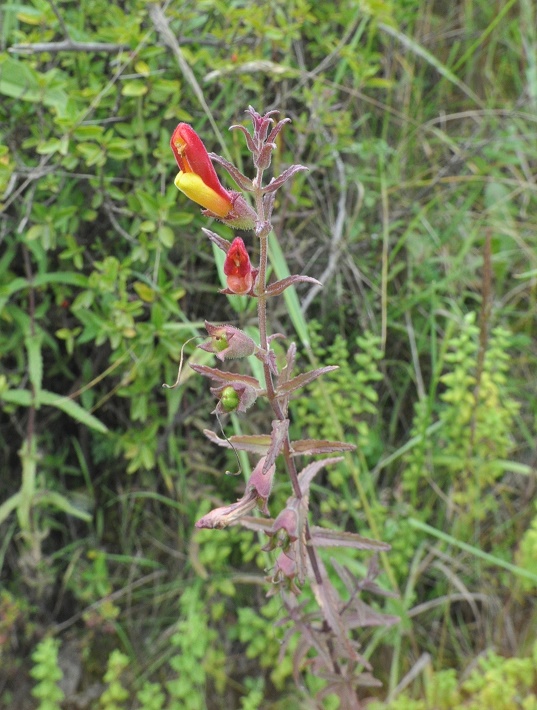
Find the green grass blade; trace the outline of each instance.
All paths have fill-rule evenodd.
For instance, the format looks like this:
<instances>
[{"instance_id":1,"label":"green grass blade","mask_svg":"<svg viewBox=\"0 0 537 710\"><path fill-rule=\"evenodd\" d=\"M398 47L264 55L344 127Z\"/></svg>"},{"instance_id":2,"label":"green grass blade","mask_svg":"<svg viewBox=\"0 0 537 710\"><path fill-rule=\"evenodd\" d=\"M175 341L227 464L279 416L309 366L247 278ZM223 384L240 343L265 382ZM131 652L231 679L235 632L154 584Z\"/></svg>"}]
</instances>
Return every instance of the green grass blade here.
<instances>
[{"instance_id":1,"label":"green grass blade","mask_svg":"<svg viewBox=\"0 0 537 710\"><path fill-rule=\"evenodd\" d=\"M309 348L309 333L307 323L302 313L299 300L294 286L285 290L283 294L286 302L290 318L296 332L305 348ZM279 243L273 232L269 237L269 253L270 261L274 269L276 276L279 280L291 275L283 252Z\"/></svg>"},{"instance_id":2,"label":"green grass blade","mask_svg":"<svg viewBox=\"0 0 537 710\"><path fill-rule=\"evenodd\" d=\"M493 566L500 567L516 575L530 580L537 584L537 575L527 570L510 563L470 545L418 520L410 517L408 521L411 527L425 532L474 556L484 561Z\"/></svg>"},{"instance_id":3,"label":"green grass blade","mask_svg":"<svg viewBox=\"0 0 537 710\"><path fill-rule=\"evenodd\" d=\"M485 108L484 104L478 96L447 67L432 54L417 42L395 28L380 22L378 27L384 32L397 40L403 45L415 54L423 59L432 66L445 78L456 86L479 106Z\"/></svg>"}]
</instances>

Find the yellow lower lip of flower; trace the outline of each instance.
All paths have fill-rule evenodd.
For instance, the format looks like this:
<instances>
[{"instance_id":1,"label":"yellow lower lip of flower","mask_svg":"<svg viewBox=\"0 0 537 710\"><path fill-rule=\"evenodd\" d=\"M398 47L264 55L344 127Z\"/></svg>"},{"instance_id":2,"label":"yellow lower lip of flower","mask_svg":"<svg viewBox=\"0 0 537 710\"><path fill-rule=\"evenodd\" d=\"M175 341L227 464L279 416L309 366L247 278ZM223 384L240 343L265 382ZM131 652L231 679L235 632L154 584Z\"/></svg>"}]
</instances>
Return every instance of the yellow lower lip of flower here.
<instances>
[{"instance_id":1,"label":"yellow lower lip of flower","mask_svg":"<svg viewBox=\"0 0 537 710\"><path fill-rule=\"evenodd\" d=\"M194 173L187 173L180 171L176 177L174 183L177 188L185 194L188 198L217 215L218 217L225 218L229 213L231 209L231 202L220 195L204 183L200 176Z\"/></svg>"}]
</instances>

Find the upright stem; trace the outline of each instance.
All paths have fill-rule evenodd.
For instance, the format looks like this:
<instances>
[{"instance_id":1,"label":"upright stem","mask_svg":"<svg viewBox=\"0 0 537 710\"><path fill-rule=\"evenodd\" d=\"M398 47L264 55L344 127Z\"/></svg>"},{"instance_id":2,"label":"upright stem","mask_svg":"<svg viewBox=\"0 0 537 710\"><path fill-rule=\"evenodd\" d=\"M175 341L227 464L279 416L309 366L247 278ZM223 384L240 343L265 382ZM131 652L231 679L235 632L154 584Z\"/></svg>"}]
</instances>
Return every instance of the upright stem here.
<instances>
[{"instance_id":1,"label":"upright stem","mask_svg":"<svg viewBox=\"0 0 537 710\"><path fill-rule=\"evenodd\" d=\"M267 325L267 302L266 285L268 258L268 239L271 229L271 224L267 220L263 199L262 184L263 171L259 167L254 182L256 188L254 193L258 220L257 231L260 242L260 258L258 278L258 319L260 338L260 347L267 352L269 348ZM288 433L283 446L283 454L295 497L299 499L303 498L298 478L298 474L294 460L291 455L291 445ZM276 395L271 371L266 361L263 366L265 379L265 385L268 399L277 418L281 421L286 418ZM322 575L317 560L315 549L311 545L307 545L306 549L315 578L316 584L322 584ZM307 520L305 526L305 533L306 541L311 540L311 534Z\"/></svg>"}]
</instances>

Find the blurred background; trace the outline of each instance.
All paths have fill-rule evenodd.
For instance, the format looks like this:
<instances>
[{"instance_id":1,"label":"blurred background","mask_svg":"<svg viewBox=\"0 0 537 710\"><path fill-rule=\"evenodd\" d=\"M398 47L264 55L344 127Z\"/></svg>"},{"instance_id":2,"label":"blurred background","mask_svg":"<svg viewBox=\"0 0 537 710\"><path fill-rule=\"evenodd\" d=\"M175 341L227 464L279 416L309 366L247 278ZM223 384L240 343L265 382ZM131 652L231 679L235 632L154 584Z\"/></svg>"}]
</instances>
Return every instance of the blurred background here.
<instances>
[{"instance_id":1,"label":"blurred background","mask_svg":"<svg viewBox=\"0 0 537 710\"><path fill-rule=\"evenodd\" d=\"M230 322L255 334L255 303L219 295L220 273L202 225L232 239L230 228L208 222L172 185L177 169L168 141L179 120L191 123L208 147L252 174L243 137L227 127L244 122L247 105L293 119L279 137L272 168L275 174L296 162L309 167L278 193L271 258L275 273L305 273L323 282L323 290L300 284L294 299L272 299L271 327L297 343L300 363L340 364L291 406L293 437L342 438L357 445L357 452L311 487L315 522L387 541L393 549L379 559L379 585L398 596L369 602L402 619L397 626L360 629L361 648L383 687L363 690L375 710L537 709L537 510L535 505L537 320L537 7L534 0L372 0L170 1L161 6L140 0L9 0L0 10L0 708L160 710L338 708L334 697L313 701L324 682L305 669L298 688L293 679L292 646L280 656L286 628L278 595L267 599L264 578L274 561L254 533L234 527L224 531L194 531L194 522L211 508L239 498L242 480L223 475L237 466L234 455L206 440L204 428L219 432L207 383L186 367L179 388L163 391L162 384L175 382L182 345L203 330L203 321ZM270 415L263 407L225 423L226 432L265 432ZM350 550L330 554L361 577L370 560ZM185 347L185 359L213 363L193 342ZM282 504L290 493L283 476L272 494Z\"/></svg>"}]
</instances>

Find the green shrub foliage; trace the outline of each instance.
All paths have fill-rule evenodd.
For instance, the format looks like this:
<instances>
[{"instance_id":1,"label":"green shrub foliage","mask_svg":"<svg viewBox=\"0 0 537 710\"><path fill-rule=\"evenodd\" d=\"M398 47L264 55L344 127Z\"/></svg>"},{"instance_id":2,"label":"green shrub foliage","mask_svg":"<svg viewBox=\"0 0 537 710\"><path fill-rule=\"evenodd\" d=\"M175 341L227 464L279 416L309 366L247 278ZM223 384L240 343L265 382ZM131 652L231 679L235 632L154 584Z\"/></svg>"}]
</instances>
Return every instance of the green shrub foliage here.
<instances>
[{"instance_id":1,"label":"green shrub foliage","mask_svg":"<svg viewBox=\"0 0 537 710\"><path fill-rule=\"evenodd\" d=\"M233 451L215 450L202 431L212 426L211 397L187 364L213 365L213 357L194 348L205 318L252 329L256 310L221 296L211 246L198 236L205 219L177 195L169 137L179 120L191 123L209 148L247 169L242 136L224 131L251 104L292 119L292 129L279 135L273 157L274 175L296 162L308 166L277 199L279 252L271 245L271 280L306 271L324 283L324 290L299 285L299 297L272 312L279 331L298 343L301 361L341 368L311 385L306 399L290 403L296 437L344 439L358 446L311 491L311 505L320 523L390 543L368 571L359 554L338 550L324 559L375 586L374 608L401 618L390 630L371 624L359 649L384 685L362 690L380 709L476 708L535 710L536 558L535 477L537 404L536 289L536 11L531 0L424 3L417 0L224 2L214 0L154 3L93 0L27 0L0 6L0 683L1 705L54 710L68 704L111 708L298 707L330 681L307 673L297 690L291 657L297 647L275 597L266 600L263 579L274 563L254 532L232 527L224 537L193 529L195 519L236 495L237 481L222 474L238 467ZM264 411L225 423L225 435L262 433ZM63 674L62 650L68 647L80 677L72 691ZM180 387L164 391L161 384L174 382L181 354L185 360ZM272 499L284 503L290 489L277 482ZM211 227L228 240L236 233L215 223ZM244 475L252 463L241 454ZM338 706L327 693L324 708Z\"/></svg>"}]
</instances>

